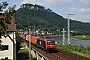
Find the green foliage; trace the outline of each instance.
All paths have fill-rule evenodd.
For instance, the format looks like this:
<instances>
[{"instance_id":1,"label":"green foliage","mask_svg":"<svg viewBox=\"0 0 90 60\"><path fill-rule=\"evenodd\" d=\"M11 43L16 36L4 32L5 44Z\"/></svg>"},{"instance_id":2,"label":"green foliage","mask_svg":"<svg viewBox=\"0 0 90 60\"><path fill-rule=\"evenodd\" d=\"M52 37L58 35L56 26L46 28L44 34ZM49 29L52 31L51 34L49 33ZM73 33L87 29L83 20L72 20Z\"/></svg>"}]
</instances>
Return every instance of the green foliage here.
<instances>
[{"instance_id":1,"label":"green foliage","mask_svg":"<svg viewBox=\"0 0 90 60\"><path fill-rule=\"evenodd\" d=\"M16 33L16 60L36 60L36 58L30 57L29 58L29 53L27 49L26 50L23 44L21 47L21 44L23 41L19 34L18 33L17 31ZM22 47L25 49L20 49Z\"/></svg>"},{"instance_id":2,"label":"green foliage","mask_svg":"<svg viewBox=\"0 0 90 60\"><path fill-rule=\"evenodd\" d=\"M16 60L28 60L29 58L29 54L27 50L26 49L23 49L19 50L19 52L17 54Z\"/></svg>"},{"instance_id":3,"label":"green foliage","mask_svg":"<svg viewBox=\"0 0 90 60\"><path fill-rule=\"evenodd\" d=\"M2 4L0 4L0 12L2 12L4 8L5 9L8 5L7 0L6 2L2 2Z\"/></svg>"},{"instance_id":4,"label":"green foliage","mask_svg":"<svg viewBox=\"0 0 90 60\"><path fill-rule=\"evenodd\" d=\"M28 50L26 49L22 49L17 52L19 53L24 53L22 52L28 53Z\"/></svg>"},{"instance_id":5,"label":"green foliage","mask_svg":"<svg viewBox=\"0 0 90 60\"><path fill-rule=\"evenodd\" d=\"M22 39L19 35L17 31L16 33L16 52L17 54L20 49L21 45L21 44L23 40Z\"/></svg>"},{"instance_id":6,"label":"green foliage","mask_svg":"<svg viewBox=\"0 0 90 60\"><path fill-rule=\"evenodd\" d=\"M2 4L0 4L0 38L2 34L3 35L4 35L6 31L6 29L9 27L5 24L10 24L11 20L10 22L11 19L11 16L15 16L16 10L15 9L15 5L11 7L8 8L8 10L4 11L5 7L6 9L8 5L7 0L6 2L2 2ZM5 13L2 13L3 12Z\"/></svg>"},{"instance_id":7,"label":"green foliage","mask_svg":"<svg viewBox=\"0 0 90 60\"><path fill-rule=\"evenodd\" d=\"M16 15L16 20L17 28L20 29L30 28L32 30L33 29L33 25L35 25L37 30L39 28L42 30L47 31L54 32L58 29L61 28L59 29L65 28L66 31L67 27L67 19L62 17L62 16L59 15L54 12L48 8L49 9L45 9L43 6L42 9L40 5L26 4L25 4L23 5L27 7L24 7L17 10ZM88 32L89 35L90 29L90 23L86 23L74 20L70 20L70 26L71 24L70 28L71 30L76 31L81 31L83 34L83 32L86 33ZM31 9L31 6L34 6L34 9Z\"/></svg>"},{"instance_id":8,"label":"green foliage","mask_svg":"<svg viewBox=\"0 0 90 60\"><path fill-rule=\"evenodd\" d=\"M90 47L88 45L87 50L90 51Z\"/></svg>"},{"instance_id":9,"label":"green foliage","mask_svg":"<svg viewBox=\"0 0 90 60\"><path fill-rule=\"evenodd\" d=\"M59 48L70 51L70 52L74 52L74 51L82 54L90 57L90 47L89 46L86 48L85 49L82 45L78 46L74 45L75 46L64 44L66 45L59 44L61 45L57 45L57 48Z\"/></svg>"}]
</instances>

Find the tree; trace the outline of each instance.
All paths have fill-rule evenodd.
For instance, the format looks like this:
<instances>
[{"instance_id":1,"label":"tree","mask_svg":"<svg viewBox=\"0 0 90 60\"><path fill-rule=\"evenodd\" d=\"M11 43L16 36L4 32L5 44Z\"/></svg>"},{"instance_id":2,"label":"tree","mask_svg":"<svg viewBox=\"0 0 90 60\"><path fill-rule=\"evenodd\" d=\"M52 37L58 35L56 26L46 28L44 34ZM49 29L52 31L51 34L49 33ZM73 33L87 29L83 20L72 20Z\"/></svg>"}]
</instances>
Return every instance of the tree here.
<instances>
[{"instance_id":1,"label":"tree","mask_svg":"<svg viewBox=\"0 0 90 60\"><path fill-rule=\"evenodd\" d=\"M5 35L6 29L8 28L7 24L10 24L11 20L10 22L11 19L11 16L15 16L16 10L15 9L16 5L13 6L8 8L8 10L4 11L4 9L6 9L8 5L7 0L6 2L2 2L2 4L0 4L0 37L1 39L1 35Z\"/></svg>"},{"instance_id":2,"label":"tree","mask_svg":"<svg viewBox=\"0 0 90 60\"><path fill-rule=\"evenodd\" d=\"M16 44L17 42L16 47L16 52L17 54L20 49L21 45L21 44L23 40L22 39L18 33L18 30L16 33Z\"/></svg>"}]
</instances>

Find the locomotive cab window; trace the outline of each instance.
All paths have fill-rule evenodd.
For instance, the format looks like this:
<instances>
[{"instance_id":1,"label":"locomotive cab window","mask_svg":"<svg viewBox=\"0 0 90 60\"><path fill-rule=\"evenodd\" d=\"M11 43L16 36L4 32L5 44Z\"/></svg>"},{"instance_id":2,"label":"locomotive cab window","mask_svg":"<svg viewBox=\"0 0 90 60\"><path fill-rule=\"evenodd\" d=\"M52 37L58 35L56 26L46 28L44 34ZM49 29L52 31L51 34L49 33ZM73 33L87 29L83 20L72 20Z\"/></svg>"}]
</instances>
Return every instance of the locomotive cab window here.
<instances>
[{"instance_id":1,"label":"locomotive cab window","mask_svg":"<svg viewBox=\"0 0 90 60\"><path fill-rule=\"evenodd\" d=\"M55 44L55 41L47 41L47 44Z\"/></svg>"}]
</instances>

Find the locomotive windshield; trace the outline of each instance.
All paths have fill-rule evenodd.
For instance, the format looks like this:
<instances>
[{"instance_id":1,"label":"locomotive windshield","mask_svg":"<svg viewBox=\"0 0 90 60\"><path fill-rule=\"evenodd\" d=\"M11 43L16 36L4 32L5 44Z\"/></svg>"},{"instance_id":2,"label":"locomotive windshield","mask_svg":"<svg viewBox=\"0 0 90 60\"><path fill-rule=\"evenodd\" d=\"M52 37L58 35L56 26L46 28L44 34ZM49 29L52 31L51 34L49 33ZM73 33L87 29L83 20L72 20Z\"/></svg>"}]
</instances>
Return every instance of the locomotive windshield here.
<instances>
[{"instance_id":1,"label":"locomotive windshield","mask_svg":"<svg viewBox=\"0 0 90 60\"><path fill-rule=\"evenodd\" d=\"M55 44L55 41L47 41L47 44Z\"/></svg>"}]
</instances>

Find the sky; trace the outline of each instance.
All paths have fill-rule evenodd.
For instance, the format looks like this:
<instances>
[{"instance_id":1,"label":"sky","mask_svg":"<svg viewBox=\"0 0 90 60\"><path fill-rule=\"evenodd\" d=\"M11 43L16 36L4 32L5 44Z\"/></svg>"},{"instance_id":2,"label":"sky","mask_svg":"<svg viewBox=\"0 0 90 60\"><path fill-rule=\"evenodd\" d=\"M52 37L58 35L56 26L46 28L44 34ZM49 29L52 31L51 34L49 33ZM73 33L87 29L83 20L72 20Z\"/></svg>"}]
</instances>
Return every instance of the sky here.
<instances>
[{"instance_id":1,"label":"sky","mask_svg":"<svg viewBox=\"0 0 90 60\"><path fill-rule=\"evenodd\" d=\"M46 9L49 8L54 12L64 17L64 18L68 18L68 14L76 14L74 15L70 15L69 18L70 19L79 21L84 22L89 22L90 24L90 0L0 0L0 4L5 1L6 1L10 4L8 5L11 6L16 5L16 9L17 9L21 6L20 5L27 3L33 4L37 4L45 7Z\"/></svg>"}]
</instances>

